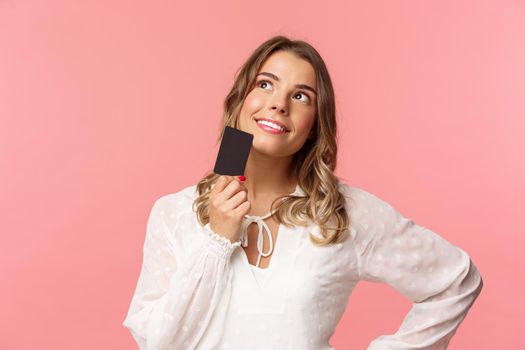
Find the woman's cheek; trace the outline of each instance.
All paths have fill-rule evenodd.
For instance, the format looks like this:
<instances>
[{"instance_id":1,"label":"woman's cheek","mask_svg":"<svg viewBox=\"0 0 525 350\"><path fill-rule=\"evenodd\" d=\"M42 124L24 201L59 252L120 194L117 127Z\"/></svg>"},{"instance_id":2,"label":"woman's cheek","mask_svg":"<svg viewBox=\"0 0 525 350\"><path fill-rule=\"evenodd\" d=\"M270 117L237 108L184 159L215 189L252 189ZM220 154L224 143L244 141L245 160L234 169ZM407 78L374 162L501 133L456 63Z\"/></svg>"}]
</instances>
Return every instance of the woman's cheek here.
<instances>
[{"instance_id":1,"label":"woman's cheek","mask_svg":"<svg viewBox=\"0 0 525 350\"><path fill-rule=\"evenodd\" d=\"M307 116L300 119L300 121L297 125L297 130L298 128L299 133L303 134L307 134L310 132L310 128L313 126L313 122L312 118Z\"/></svg>"},{"instance_id":2,"label":"woman's cheek","mask_svg":"<svg viewBox=\"0 0 525 350\"><path fill-rule=\"evenodd\" d=\"M255 110L259 109L264 105L263 100L260 96L258 96L255 94L249 94L245 100L245 104L244 102L245 108L246 108L250 110Z\"/></svg>"}]
</instances>

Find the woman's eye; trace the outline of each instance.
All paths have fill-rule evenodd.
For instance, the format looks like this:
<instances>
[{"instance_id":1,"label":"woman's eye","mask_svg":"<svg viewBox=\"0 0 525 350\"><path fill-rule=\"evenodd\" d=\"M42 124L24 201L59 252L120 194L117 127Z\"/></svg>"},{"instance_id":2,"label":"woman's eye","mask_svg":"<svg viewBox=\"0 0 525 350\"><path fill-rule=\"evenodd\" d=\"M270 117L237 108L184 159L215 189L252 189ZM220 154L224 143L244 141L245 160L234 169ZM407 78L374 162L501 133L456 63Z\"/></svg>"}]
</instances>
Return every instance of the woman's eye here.
<instances>
[{"instance_id":1,"label":"woman's eye","mask_svg":"<svg viewBox=\"0 0 525 350\"><path fill-rule=\"evenodd\" d=\"M271 86L271 82L270 82L266 80L261 80L257 82L257 86L262 88L266 90L266 86ZM297 96L303 96L302 102L309 102L310 100L310 99L309 95L301 91L294 95L294 97ZM307 99L304 99L305 98Z\"/></svg>"},{"instance_id":2,"label":"woman's eye","mask_svg":"<svg viewBox=\"0 0 525 350\"><path fill-rule=\"evenodd\" d=\"M306 97L306 101L305 99L304 102L308 102L310 101L310 97L306 94L302 92L298 92L295 96L301 95Z\"/></svg>"},{"instance_id":3,"label":"woman's eye","mask_svg":"<svg viewBox=\"0 0 525 350\"><path fill-rule=\"evenodd\" d=\"M258 86L261 87L263 87L260 85L265 84L267 85L272 83L268 82L270 81L265 80L261 80L258 82ZM264 90L264 87L263 88Z\"/></svg>"}]
</instances>

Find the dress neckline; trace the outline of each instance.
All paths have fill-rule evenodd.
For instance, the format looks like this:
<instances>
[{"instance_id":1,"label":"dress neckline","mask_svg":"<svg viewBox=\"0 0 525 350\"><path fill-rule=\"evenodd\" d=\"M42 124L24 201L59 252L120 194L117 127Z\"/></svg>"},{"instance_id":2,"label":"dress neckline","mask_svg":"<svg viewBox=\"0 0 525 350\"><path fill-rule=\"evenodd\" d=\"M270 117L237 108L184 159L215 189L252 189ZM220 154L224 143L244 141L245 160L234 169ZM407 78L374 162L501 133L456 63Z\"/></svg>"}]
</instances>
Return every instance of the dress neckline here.
<instances>
[{"instance_id":1,"label":"dress neckline","mask_svg":"<svg viewBox=\"0 0 525 350\"><path fill-rule=\"evenodd\" d=\"M264 270L268 270L272 264L271 262L266 268L260 268L260 262L262 257L270 256L274 250L274 244L272 235L270 230L264 219L268 218L274 214L277 208L270 212L269 212L262 216L252 215L245 215L240 227L241 231L240 241L243 248L248 246L248 228L251 223L256 223L258 226L257 245L257 249L259 253L257 261L255 265L248 263L258 269ZM287 195L295 195L304 196L305 193L297 183L294 191ZM269 247L267 252L263 252L264 242L264 235L265 233L269 242ZM278 232L280 231L281 223L279 223ZM248 261L247 257L245 261Z\"/></svg>"},{"instance_id":2,"label":"dress neckline","mask_svg":"<svg viewBox=\"0 0 525 350\"><path fill-rule=\"evenodd\" d=\"M257 272L267 272L267 271L269 267L264 268L258 267L252 264L249 264L252 269Z\"/></svg>"}]
</instances>

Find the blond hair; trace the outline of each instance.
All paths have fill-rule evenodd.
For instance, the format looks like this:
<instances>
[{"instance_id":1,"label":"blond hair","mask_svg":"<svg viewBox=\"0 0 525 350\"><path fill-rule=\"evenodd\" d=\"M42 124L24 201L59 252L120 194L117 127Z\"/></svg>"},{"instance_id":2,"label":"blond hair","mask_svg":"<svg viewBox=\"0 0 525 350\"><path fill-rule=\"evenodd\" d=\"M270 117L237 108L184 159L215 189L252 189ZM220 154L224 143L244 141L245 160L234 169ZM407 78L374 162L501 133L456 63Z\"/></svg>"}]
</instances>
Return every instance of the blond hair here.
<instances>
[{"instance_id":1,"label":"blond hair","mask_svg":"<svg viewBox=\"0 0 525 350\"><path fill-rule=\"evenodd\" d=\"M335 103L333 87L327 68L319 53L309 44L300 40L292 40L280 34L267 40L258 47L236 73L235 81L224 102L223 122L217 144L222 140L225 125L237 128L238 119L243 102L255 83L255 77L263 63L271 54L281 50L290 52L310 63L314 68L317 84L317 112L313 128L313 137L307 139L301 149L294 154L292 170L306 196L284 195L277 198L272 202L270 211L273 211L274 205L278 201L277 209L274 214L277 220L287 227L294 225L308 226L312 222L319 226L321 238L309 233L310 241L319 246L340 242L342 234L349 228L349 218L347 213L345 196L340 191L339 185L340 181L333 173L336 167L337 152ZM196 185L199 194L193 203L193 210L197 215L199 223L203 226L209 222L208 203L211 188L220 175L211 171ZM335 227L328 227L331 221L335 222Z\"/></svg>"}]
</instances>

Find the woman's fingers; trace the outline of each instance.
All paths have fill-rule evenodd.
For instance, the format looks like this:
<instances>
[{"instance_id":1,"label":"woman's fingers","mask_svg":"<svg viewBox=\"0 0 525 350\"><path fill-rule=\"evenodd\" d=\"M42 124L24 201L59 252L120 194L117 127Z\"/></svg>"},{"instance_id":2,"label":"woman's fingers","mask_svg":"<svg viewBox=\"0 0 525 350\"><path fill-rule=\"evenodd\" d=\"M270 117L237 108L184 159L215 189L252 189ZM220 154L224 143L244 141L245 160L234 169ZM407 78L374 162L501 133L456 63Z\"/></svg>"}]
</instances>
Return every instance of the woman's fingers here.
<instances>
[{"instance_id":1,"label":"woman's fingers","mask_svg":"<svg viewBox=\"0 0 525 350\"><path fill-rule=\"evenodd\" d=\"M242 188L228 200L225 203L225 208L230 211L236 208L245 201L247 200L247 192L243 189Z\"/></svg>"},{"instance_id":2,"label":"woman's fingers","mask_svg":"<svg viewBox=\"0 0 525 350\"><path fill-rule=\"evenodd\" d=\"M217 180L215 185L210 194L209 203L210 226L213 231L228 238L231 242L239 240L239 230L244 214L249 212L250 204L247 200L247 188L237 177L231 176L221 175Z\"/></svg>"},{"instance_id":3,"label":"woman's fingers","mask_svg":"<svg viewBox=\"0 0 525 350\"><path fill-rule=\"evenodd\" d=\"M238 216L245 217L243 216L249 213L251 207L251 203L249 201L245 201L234 209L233 211L237 217Z\"/></svg>"},{"instance_id":4,"label":"woman's fingers","mask_svg":"<svg viewBox=\"0 0 525 350\"><path fill-rule=\"evenodd\" d=\"M228 200L238 192L241 190L241 186L243 186L237 178L229 175L227 181L229 181L225 187L223 188L222 192L217 195L217 199L218 197L221 202L224 202Z\"/></svg>"},{"instance_id":5,"label":"woman's fingers","mask_svg":"<svg viewBox=\"0 0 525 350\"><path fill-rule=\"evenodd\" d=\"M213 186L212 190L211 191L212 194L217 194L223 191L225 187L229 184L231 176L223 175L221 175L217 180Z\"/></svg>"}]
</instances>

